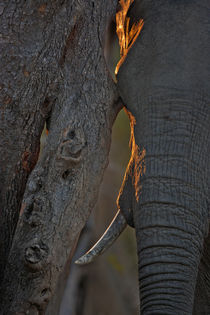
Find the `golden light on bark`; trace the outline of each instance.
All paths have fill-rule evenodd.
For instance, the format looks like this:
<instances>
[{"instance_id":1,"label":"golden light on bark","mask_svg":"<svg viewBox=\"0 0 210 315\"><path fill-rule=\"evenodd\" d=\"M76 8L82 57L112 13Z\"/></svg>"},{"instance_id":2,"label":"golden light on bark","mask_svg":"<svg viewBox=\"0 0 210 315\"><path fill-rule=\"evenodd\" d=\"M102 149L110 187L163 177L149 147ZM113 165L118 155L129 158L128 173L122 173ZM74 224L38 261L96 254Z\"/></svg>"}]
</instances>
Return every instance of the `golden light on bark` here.
<instances>
[{"instance_id":1,"label":"golden light on bark","mask_svg":"<svg viewBox=\"0 0 210 315\"><path fill-rule=\"evenodd\" d=\"M117 65L115 69L115 74L116 76L120 67L124 61L128 52L136 40L144 24L142 19L141 19L136 23L133 24L131 28L130 27L130 19L127 15L128 10L130 6L134 1L135 0L120 0L121 9L120 11L116 13L116 31L119 39L120 51L120 60Z\"/></svg>"}]
</instances>

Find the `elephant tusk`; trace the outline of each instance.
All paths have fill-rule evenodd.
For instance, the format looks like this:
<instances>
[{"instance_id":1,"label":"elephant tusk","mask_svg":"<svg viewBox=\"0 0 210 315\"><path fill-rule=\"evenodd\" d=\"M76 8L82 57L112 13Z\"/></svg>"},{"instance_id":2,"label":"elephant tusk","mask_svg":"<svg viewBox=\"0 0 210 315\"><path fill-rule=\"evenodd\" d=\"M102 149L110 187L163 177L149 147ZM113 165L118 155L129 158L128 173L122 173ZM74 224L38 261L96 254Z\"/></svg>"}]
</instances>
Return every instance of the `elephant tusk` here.
<instances>
[{"instance_id":1,"label":"elephant tusk","mask_svg":"<svg viewBox=\"0 0 210 315\"><path fill-rule=\"evenodd\" d=\"M97 257L101 254L112 245L115 240L116 240L126 227L127 225L126 221L119 209L116 215L107 229L100 239L97 242L89 251L77 260L74 262L79 265L83 265L87 264L91 262Z\"/></svg>"}]
</instances>

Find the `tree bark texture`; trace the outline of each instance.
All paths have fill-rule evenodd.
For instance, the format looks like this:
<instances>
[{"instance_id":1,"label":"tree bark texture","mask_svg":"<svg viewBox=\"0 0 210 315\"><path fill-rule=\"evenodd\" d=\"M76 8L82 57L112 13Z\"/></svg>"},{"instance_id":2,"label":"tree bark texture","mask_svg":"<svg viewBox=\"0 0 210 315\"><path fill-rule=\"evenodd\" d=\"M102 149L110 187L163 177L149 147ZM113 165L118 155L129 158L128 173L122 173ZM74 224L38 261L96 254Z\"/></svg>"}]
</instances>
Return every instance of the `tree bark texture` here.
<instances>
[{"instance_id":1,"label":"tree bark texture","mask_svg":"<svg viewBox=\"0 0 210 315\"><path fill-rule=\"evenodd\" d=\"M0 7L1 21L1 78L0 145L0 210L1 214L0 227L0 273L1 281L0 302L0 314L44 314L49 301L55 292L56 284L73 249L80 233L96 201L99 186L107 163L112 125L120 107L115 86L106 68L104 57L104 39L106 28L116 9L117 1L86 0L21 1L2 2ZM46 145L38 161L40 136L46 121L49 132Z\"/></svg>"}]
</instances>

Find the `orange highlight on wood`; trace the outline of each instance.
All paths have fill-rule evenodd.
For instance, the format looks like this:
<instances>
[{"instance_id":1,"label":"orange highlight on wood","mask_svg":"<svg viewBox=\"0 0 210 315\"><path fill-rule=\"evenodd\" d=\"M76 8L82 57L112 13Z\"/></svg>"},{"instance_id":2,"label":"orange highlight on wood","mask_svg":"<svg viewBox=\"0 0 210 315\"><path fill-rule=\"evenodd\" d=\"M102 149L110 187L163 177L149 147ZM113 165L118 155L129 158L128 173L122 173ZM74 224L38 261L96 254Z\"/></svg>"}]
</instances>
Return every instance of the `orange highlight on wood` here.
<instances>
[{"instance_id":1,"label":"orange highlight on wood","mask_svg":"<svg viewBox=\"0 0 210 315\"><path fill-rule=\"evenodd\" d=\"M116 76L118 72L120 67L124 61L128 52L136 40L144 24L142 19L139 20L139 22L133 24L131 28L129 30L130 18L126 16L130 6L134 1L135 0L120 0L121 9L120 11L116 13L116 31L119 39L120 51L120 56L121 58L117 65L115 69L115 74Z\"/></svg>"}]
</instances>

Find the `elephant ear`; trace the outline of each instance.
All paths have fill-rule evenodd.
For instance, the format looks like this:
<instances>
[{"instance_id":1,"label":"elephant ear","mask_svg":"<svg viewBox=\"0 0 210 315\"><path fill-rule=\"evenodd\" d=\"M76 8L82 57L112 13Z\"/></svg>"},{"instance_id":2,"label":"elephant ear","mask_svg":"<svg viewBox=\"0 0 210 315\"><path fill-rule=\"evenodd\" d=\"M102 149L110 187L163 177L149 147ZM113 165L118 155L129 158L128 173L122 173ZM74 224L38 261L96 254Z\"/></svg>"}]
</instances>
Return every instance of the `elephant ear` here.
<instances>
[{"instance_id":1,"label":"elephant ear","mask_svg":"<svg viewBox=\"0 0 210 315\"><path fill-rule=\"evenodd\" d=\"M138 145L136 144L134 134L134 130L136 123L135 119L131 112L124 108L129 118L130 122L131 133L130 142L131 155L130 160L128 164L124 178L118 197L117 202L118 208L125 218L128 225L135 228L134 223L133 214L134 210L138 203L141 189L141 180L144 175L146 171L145 159L146 151L144 147L140 149Z\"/></svg>"},{"instance_id":2,"label":"elephant ear","mask_svg":"<svg viewBox=\"0 0 210 315\"><path fill-rule=\"evenodd\" d=\"M136 202L135 195L135 191L132 182L134 171L134 163L132 159L129 164L126 171L124 178L118 197L117 201L117 205L123 215L124 216L127 223L129 225L134 228L133 211L135 205L134 203Z\"/></svg>"}]
</instances>

